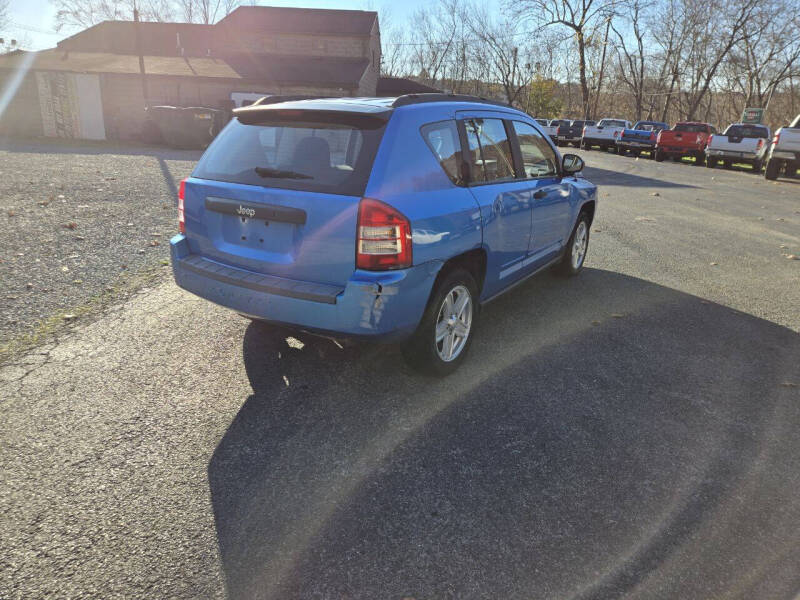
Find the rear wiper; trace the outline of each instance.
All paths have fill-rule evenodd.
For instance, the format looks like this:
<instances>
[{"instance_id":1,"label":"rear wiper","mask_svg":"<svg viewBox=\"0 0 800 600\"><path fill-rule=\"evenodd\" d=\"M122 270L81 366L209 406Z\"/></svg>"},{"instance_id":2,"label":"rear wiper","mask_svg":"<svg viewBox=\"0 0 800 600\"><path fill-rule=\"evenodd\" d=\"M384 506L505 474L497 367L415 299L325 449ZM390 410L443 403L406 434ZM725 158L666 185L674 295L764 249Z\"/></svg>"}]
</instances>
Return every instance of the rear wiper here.
<instances>
[{"instance_id":1,"label":"rear wiper","mask_svg":"<svg viewBox=\"0 0 800 600\"><path fill-rule=\"evenodd\" d=\"M265 167L255 167L255 173L261 177L268 178L297 179L313 179L315 177L294 171L276 169Z\"/></svg>"}]
</instances>

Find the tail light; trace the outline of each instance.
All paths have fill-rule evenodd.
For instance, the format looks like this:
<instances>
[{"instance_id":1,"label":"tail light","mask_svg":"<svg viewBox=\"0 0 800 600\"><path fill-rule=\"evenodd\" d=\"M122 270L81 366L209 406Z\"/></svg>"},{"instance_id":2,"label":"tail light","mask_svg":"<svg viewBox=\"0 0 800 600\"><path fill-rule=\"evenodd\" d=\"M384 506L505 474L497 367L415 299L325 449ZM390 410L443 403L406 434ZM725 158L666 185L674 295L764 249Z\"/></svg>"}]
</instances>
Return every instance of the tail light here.
<instances>
[{"instance_id":1,"label":"tail light","mask_svg":"<svg viewBox=\"0 0 800 600\"><path fill-rule=\"evenodd\" d=\"M561 126L560 128L560 126L556 128L556 135L559 135L560 133Z\"/></svg>"},{"instance_id":2,"label":"tail light","mask_svg":"<svg viewBox=\"0 0 800 600\"><path fill-rule=\"evenodd\" d=\"M365 270L386 270L406 268L412 266L412 239L410 221L394 208L375 199L363 198L360 203L358 217L356 257L356 267Z\"/></svg>"},{"instance_id":3,"label":"tail light","mask_svg":"<svg viewBox=\"0 0 800 600\"><path fill-rule=\"evenodd\" d=\"M651 131L649 137L650 141L654 141L656 139L656 135L655 131Z\"/></svg>"},{"instance_id":4,"label":"tail light","mask_svg":"<svg viewBox=\"0 0 800 600\"><path fill-rule=\"evenodd\" d=\"M763 139L758 139L757 146L757 150L759 150L763 147L764 141Z\"/></svg>"},{"instance_id":5,"label":"tail light","mask_svg":"<svg viewBox=\"0 0 800 600\"><path fill-rule=\"evenodd\" d=\"M619 136L619 131L614 131L613 133L613 137L615 137L615 138Z\"/></svg>"},{"instance_id":6,"label":"tail light","mask_svg":"<svg viewBox=\"0 0 800 600\"><path fill-rule=\"evenodd\" d=\"M780 133L776 133L773 140L773 144L776 145L779 143Z\"/></svg>"},{"instance_id":7,"label":"tail light","mask_svg":"<svg viewBox=\"0 0 800 600\"><path fill-rule=\"evenodd\" d=\"M585 125L582 129L582 135L585 135L587 127L586 129Z\"/></svg>"},{"instance_id":8,"label":"tail light","mask_svg":"<svg viewBox=\"0 0 800 600\"><path fill-rule=\"evenodd\" d=\"M180 233L185 233L185 209L184 205L185 197L185 185L186 181L185 179L180 182L179 188L178 201L178 225Z\"/></svg>"},{"instance_id":9,"label":"tail light","mask_svg":"<svg viewBox=\"0 0 800 600\"><path fill-rule=\"evenodd\" d=\"M710 134L707 140L707 144L710 145L712 143L713 137L713 133L711 136Z\"/></svg>"}]
</instances>

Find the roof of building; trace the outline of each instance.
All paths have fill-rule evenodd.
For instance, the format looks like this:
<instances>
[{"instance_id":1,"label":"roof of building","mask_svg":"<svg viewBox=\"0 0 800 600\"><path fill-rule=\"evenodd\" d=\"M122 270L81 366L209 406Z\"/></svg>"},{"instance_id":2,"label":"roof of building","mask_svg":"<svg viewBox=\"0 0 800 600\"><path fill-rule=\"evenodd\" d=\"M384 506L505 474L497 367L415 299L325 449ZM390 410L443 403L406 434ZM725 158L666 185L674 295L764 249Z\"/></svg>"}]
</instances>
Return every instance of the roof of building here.
<instances>
[{"instance_id":1,"label":"roof of building","mask_svg":"<svg viewBox=\"0 0 800 600\"><path fill-rule=\"evenodd\" d=\"M380 77L378 81L376 94L383 97L398 96L406 94L425 93L441 93L441 90L413 80L411 79L395 77Z\"/></svg>"},{"instance_id":2,"label":"roof of building","mask_svg":"<svg viewBox=\"0 0 800 600\"><path fill-rule=\"evenodd\" d=\"M241 55L223 58L166 56L144 56L146 74L157 76L177 76L253 80L265 83L310 85L340 87L348 89L356 88L369 64L367 59L347 59L331 57L307 57L288 55ZM87 73L139 74L138 56L133 55L93 52L66 52L56 48L35 53L35 57L29 68L36 70ZM15 69L23 66L29 53L0 55L0 69Z\"/></svg>"},{"instance_id":3,"label":"roof of building","mask_svg":"<svg viewBox=\"0 0 800 600\"><path fill-rule=\"evenodd\" d=\"M168 55L172 56L181 55L180 47L188 56L205 56L214 44L214 25L207 25L188 23L140 22L139 26L144 49L150 56ZM104 52L124 54L137 54L135 23L131 21L103 21L58 42L57 47L62 50L89 52Z\"/></svg>"},{"instance_id":4,"label":"roof of building","mask_svg":"<svg viewBox=\"0 0 800 600\"><path fill-rule=\"evenodd\" d=\"M369 35L378 17L377 11L342 10L260 6L240 6L218 22L217 26L246 30L279 33L356 35Z\"/></svg>"}]
</instances>

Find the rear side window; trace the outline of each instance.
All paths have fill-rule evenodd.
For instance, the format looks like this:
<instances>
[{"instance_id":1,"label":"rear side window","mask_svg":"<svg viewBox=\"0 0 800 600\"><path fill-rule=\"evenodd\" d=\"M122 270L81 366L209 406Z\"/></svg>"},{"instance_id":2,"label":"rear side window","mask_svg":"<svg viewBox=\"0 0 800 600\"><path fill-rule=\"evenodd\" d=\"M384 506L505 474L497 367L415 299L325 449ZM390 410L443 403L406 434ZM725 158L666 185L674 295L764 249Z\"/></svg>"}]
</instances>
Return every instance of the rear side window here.
<instances>
[{"instance_id":1,"label":"rear side window","mask_svg":"<svg viewBox=\"0 0 800 600\"><path fill-rule=\"evenodd\" d=\"M599 122L599 126L608 127L626 127L626 123L622 120L604 119Z\"/></svg>"},{"instance_id":2,"label":"rear side window","mask_svg":"<svg viewBox=\"0 0 800 600\"><path fill-rule=\"evenodd\" d=\"M572 121L571 125L577 127L589 126L593 126L595 125L595 121L587 120L575 120L573 121Z\"/></svg>"},{"instance_id":3,"label":"rear side window","mask_svg":"<svg viewBox=\"0 0 800 600\"><path fill-rule=\"evenodd\" d=\"M731 136L747 138L768 138L769 134L766 128L762 127L743 125L731 125L724 134Z\"/></svg>"},{"instance_id":4,"label":"rear side window","mask_svg":"<svg viewBox=\"0 0 800 600\"><path fill-rule=\"evenodd\" d=\"M470 119L465 121L465 125L472 166L473 177L476 182L485 182L511 180L515 178L511 148L503 121L499 119Z\"/></svg>"},{"instance_id":5,"label":"rear side window","mask_svg":"<svg viewBox=\"0 0 800 600\"><path fill-rule=\"evenodd\" d=\"M260 122L256 124L244 124L235 119L224 129L202 157L193 173L194 177L251 185L349 195L363 195L383 129L375 126L371 121L362 128L353 123L347 124L319 121L305 121L299 118L291 121L280 120Z\"/></svg>"},{"instance_id":6,"label":"rear side window","mask_svg":"<svg viewBox=\"0 0 800 600\"><path fill-rule=\"evenodd\" d=\"M421 129L421 133L425 141L439 162L442 168L454 184L461 185L460 168L462 161L460 139L455 121L449 120L424 125Z\"/></svg>"},{"instance_id":7,"label":"rear side window","mask_svg":"<svg viewBox=\"0 0 800 600\"><path fill-rule=\"evenodd\" d=\"M531 178L551 176L557 174L557 165L556 156L549 144L532 126L524 122L514 121L513 126L519 143L524 169L526 176Z\"/></svg>"}]
</instances>

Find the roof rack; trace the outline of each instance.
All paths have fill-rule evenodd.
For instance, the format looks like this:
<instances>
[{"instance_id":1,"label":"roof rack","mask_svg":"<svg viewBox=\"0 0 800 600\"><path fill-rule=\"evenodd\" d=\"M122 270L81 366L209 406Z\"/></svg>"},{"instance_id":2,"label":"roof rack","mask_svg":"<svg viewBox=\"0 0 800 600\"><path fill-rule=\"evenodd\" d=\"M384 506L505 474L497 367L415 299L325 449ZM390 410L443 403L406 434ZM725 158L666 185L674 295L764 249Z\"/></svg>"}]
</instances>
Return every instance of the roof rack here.
<instances>
[{"instance_id":1,"label":"roof rack","mask_svg":"<svg viewBox=\"0 0 800 600\"><path fill-rule=\"evenodd\" d=\"M392 108L416 104L438 102L469 102L487 104L509 108L514 108L510 105L499 101L490 100L482 97L467 95L444 93L422 93L418 94L409 94L400 96L393 101Z\"/></svg>"}]
</instances>

